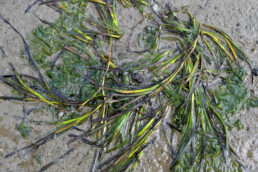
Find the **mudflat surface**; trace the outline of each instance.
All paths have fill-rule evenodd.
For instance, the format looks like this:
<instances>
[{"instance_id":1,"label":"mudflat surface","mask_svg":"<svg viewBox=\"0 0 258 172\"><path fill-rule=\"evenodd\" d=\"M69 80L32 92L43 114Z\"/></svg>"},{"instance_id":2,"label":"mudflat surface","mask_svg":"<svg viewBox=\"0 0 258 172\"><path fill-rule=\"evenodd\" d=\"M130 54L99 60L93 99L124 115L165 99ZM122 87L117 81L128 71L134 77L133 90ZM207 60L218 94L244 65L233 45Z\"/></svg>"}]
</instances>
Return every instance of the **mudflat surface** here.
<instances>
[{"instance_id":1,"label":"mudflat surface","mask_svg":"<svg viewBox=\"0 0 258 172\"><path fill-rule=\"evenodd\" d=\"M157 3L159 8L164 7L166 3L174 7L189 6L189 10L196 15L198 21L210 24L222 29L232 37L249 56L256 66L258 66L258 0L218 0L214 1L210 0L158 0ZM15 129L17 124L21 123L21 117L23 117L23 102L12 102L0 100L0 172L11 171L27 171L36 171L43 165L59 156L70 148L64 144L67 140L66 136L61 137L51 141L36 151L24 154L19 154L7 159L4 158L5 155L36 140L39 135L52 130L55 126L41 125L32 125L33 129L30 137L27 141L21 138L19 132ZM231 144L240 157L242 161L250 171L258 171L258 108L247 111L243 111L235 116L240 118L245 128L239 131L235 129L230 132L230 136ZM53 22L58 18L58 14L53 10L44 6L35 6L29 13L24 14L25 9L34 1L28 0L0 0L0 13L4 16L26 37L41 23L36 16L48 21ZM7 63L11 61L20 73L34 74L32 70L29 66L26 61L20 58L20 51L23 46L21 39L16 35L12 29L0 20L0 45L6 54L0 53L0 75L11 73ZM169 171L169 164L171 160L168 153L169 150L166 144L161 131L157 130L155 135L159 136L158 141L147 149L136 171L148 171L152 172L161 171ZM78 146L78 149L70 154L65 159L60 161L54 166L49 169L49 171L83 171L90 168L91 162L86 160L79 166L77 164L85 151L90 147ZM140 14L134 13L134 9L127 9L122 11L118 9L121 29L126 33L132 28L133 24L141 20ZM44 119L51 118L51 114L45 113L31 114L28 118L35 119ZM0 95L11 96L11 90L6 86L0 83ZM256 81L253 86L248 77L246 80L248 87L254 89L256 96L258 93L258 85ZM37 154L41 155L42 159L42 165L39 165L33 156ZM26 103L26 108L29 109L36 105ZM127 42L125 37L121 42ZM145 25L149 21L144 21ZM128 18L125 20L121 19Z\"/></svg>"}]
</instances>

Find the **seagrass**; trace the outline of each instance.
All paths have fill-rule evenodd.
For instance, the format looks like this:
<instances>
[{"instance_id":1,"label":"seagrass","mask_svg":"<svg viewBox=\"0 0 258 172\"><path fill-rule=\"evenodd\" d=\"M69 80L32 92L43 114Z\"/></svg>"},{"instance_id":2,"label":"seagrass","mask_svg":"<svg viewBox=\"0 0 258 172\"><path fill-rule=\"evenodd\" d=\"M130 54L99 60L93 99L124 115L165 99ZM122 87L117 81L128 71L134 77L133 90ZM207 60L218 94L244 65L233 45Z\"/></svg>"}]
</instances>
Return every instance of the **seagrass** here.
<instances>
[{"instance_id":1,"label":"seagrass","mask_svg":"<svg viewBox=\"0 0 258 172\"><path fill-rule=\"evenodd\" d=\"M230 146L228 132L233 127L242 128L240 120L230 120L232 115L243 109L257 107L258 99L242 83L247 74L238 61L244 61L253 73L252 79L257 75L251 61L241 48L223 31L213 26L196 21L195 17L184 7L178 11L168 6L160 11L156 11L148 1L142 0L96 0L48 1L38 0L28 7L27 12L36 5L47 5L60 13L60 18L54 24L40 19L46 26L40 26L34 30L29 38L25 39L13 25L0 14L0 18L13 29L22 40L25 46L22 55L30 64L38 76L34 77L24 74L20 74L10 62L10 67L13 73L8 75L1 75L0 80L18 93L10 97L1 95L0 99L14 101L42 102L47 106L52 107L58 114L65 113L65 117L53 122L56 126L56 130L26 146L6 155L7 158L23 151L36 149L58 136L64 134L73 129L79 131L80 135L68 134L70 140L67 144L75 142L82 142L92 147L85 154L82 161L88 156L90 151L94 153L90 171L134 171L147 146L155 143L154 132L163 124L168 125L165 133L173 161L170 166L172 171L224 171L246 171L245 167L238 159L237 155ZM136 54L139 59L125 64L117 63L114 51L114 45L123 37L124 33L119 27L117 16L118 2L121 8L133 8L140 11L145 19L155 22L156 26L152 27L148 26L139 36L139 45L143 50L131 50L125 46L125 51ZM62 155L42 167L39 171L44 171L77 149L73 147ZM92 4L98 17L85 16L88 4ZM174 133L181 133L180 141L175 149L172 145ZM27 127L27 122L19 128L26 139L31 128ZM163 48L159 45L176 43L176 48ZM57 56L52 61L48 61L47 57L52 56L55 52ZM152 14L146 14L145 8L152 9ZM214 89L212 82L216 80L220 81ZM91 126L86 130L80 129L82 125ZM181 15L187 16L188 20L179 19ZM56 63L62 60L62 64Z\"/></svg>"}]
</instances>

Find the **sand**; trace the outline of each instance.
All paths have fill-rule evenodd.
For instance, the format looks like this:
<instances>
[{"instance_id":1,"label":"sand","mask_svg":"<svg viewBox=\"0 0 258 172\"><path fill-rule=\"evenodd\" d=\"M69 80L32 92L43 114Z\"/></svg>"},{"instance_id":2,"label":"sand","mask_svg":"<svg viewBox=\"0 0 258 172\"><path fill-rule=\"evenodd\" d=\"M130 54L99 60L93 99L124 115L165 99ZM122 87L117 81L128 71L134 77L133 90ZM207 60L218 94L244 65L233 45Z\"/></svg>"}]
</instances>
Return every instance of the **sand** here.
<instances>
[{"instance_id":1,"label":"sand","mask_svg":"<svg viewBox=\"0 0 258 172\"><path fill-rule=\"evenodd\" d=\"M160 0L159 6L161 7L168 3L174 7L189 6L189 10L197 16L198 21L210 24L220 28L228 33L250 57L254 64L258 66L258 0L218 0L214 1L210 0L170 0ZM17 155L7 159L4 158L5 155L36 140L37 136L53 129L53 126L39 125L32 125L33 129L29 140L20 139L19 133L15 128L22 120L16 116L23 117L22 111L24 103L18 102L0 101L0 172L10 171L29 172L37 171L43 165L64 153L71 146L66 146L65 142L68 136L63 136L51 141L35 152ZM230 132L230 136L231 144L239 155L242 161L250 171L258 171L258 108L248 111L244 111L236 115L241 119L244 126L243 130L234 130ZM41 23L36 16L51 22L54 22L58 18L58 14L53 10L44 6L38 6L33 8L30 13L24 14L25 8L34 1L28 0L0 0L0 13L4 16L26 37ZM20 59L19 53L23 46L21 39L14 32L9 26L0 21L0 46L5 51L4 55L0 50L0 74L7 74L11 73L7 62L12 62L20 73L34 74L32 70L29 66L26 61ZM148 171L152 172L165 171L169 171L169 163L172 161L168 155L168 147L165 142L162 132L159 130L154 134L159 136L159 140L145 151L145 155L136 171ZM86 146L79 146L77 150L68 155L66 159L59 162L47 171L67 171L71 172L88 170L91 162L86 160L79 167L77 164L83 154L89 148ZM125 15L132 17L125 21L121 21L121 30L128 31L135 22L140 21L139 14L134 14L132 9L128 9L124 12L121 12L120 19ZM51 114L41 113L36 114L30 114L29 119L43 119L52 118ZM10 89L6 86L0 83L0 95L12 95ZM247 79L246 82L249 88L254 89L255 93L258 94L258 84L251 85L251 81ZM33 157L36 153L42 156L42 165L39 165ZM29 109L35 105L26 103L26 108Z\"/></svg>"}]
</instances>

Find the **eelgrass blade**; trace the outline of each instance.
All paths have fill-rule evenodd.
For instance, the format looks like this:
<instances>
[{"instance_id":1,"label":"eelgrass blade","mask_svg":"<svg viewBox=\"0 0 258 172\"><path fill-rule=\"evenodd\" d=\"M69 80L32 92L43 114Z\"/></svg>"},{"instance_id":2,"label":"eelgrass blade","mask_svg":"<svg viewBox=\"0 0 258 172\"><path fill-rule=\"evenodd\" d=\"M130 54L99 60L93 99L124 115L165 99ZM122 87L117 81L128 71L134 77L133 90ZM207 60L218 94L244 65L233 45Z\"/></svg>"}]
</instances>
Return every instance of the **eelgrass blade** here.
<instances>
[{"instance_id":1,"label":"eelgrass blade","mask_svg":"<svg viewBox=\"0 0 258 172\"><path fill-rule=\"evenodd\" d=\"M28 11L34 6L41 1L43 0L35 0L32 4L28 6L24 13L30 12Z\"/></svg>"},{"instance_id":2,"label":"eelgrass blade","mask_svg":"<svg viewBox=\"0 0 258 172\"><path fill-rule=\"evenodd\" d=\"M62 159L64 159L64 158L75 150L74 146L73 148L71 148L62 155L46 165L42 167L39 171L40 172L46 171L46 170L58 162Z\"/></svg>"},{"instance_id":3,"label":"eelgrass blade","mask_svg":"<svg viewBox=\"0 0 258 172\"><path fill-rule=\"evenodd\" d=\"M55 99L60 105L62 108L62 104L59 101L57 97L56 97L54 93L55 91L47 82L44 78L42 74L38 68L34 60L33 59L30 49L25 39L24 38L16 28L7 20L0 14L0 18L14 30L19 36L22 40L25 47L25 50L28 56L29 60L29 61L31 64L33 68L38 74L40 78L47 88L51 93ZM56 105L55 107L57 107Z\"/></svg>"}]
</instances>

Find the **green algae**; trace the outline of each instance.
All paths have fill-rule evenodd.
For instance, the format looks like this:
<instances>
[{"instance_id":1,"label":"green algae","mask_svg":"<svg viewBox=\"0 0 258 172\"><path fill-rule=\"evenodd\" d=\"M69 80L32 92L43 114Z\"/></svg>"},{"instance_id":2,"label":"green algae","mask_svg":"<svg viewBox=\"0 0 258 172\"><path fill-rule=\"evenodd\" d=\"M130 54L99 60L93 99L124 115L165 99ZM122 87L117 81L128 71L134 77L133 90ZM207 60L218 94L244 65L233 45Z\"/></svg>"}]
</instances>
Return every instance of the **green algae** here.
<instances>
[{"instance_id":1,"label":"green algae","mask_svg":"<svg viewBox=\"0 0 258 172\"><path fill-rule=\"evenodd\" d=\"M157 30L150 26L146 26L144 29L144 31L138 35L138 46L141 48L147 49L153 47L155 44L155 40L157 32Z\"/></svg>"},{"instance_id":2,"label":"green algae","mask_svg":"<svg viewBox=\"0 0 258 172\"><path fill-rule=\"evenodd\" d=\"M17 125L16 128L19 132L22 138L25 139L29 139L30 135L30 131L31 132L33 128L30 126L28 121L27 120L23 120L20 124L21 125Z\"/></svg>"}]
</instances>

